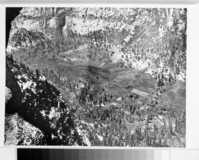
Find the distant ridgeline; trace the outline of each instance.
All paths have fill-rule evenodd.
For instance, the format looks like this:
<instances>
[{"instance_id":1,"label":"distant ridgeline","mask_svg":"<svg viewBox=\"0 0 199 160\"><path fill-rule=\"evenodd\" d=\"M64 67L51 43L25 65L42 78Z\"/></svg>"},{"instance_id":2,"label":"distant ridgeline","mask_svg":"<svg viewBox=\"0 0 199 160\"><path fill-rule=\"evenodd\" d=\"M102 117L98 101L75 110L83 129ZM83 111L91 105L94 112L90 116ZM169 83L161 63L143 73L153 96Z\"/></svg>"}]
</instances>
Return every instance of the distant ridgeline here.
<instances>
[{"instance_id":1,"label":"distant ridgeline","mask_svg":"<svg viewBox=\"0 0 199 160\"><path fill-rule=\"evenodd\" d=\"M78 133L76 129L73 121L70 116L70 108L65 103L62 99L60 93L53 85L48 83L46 79L39 75L34 75L32 71L29 70L29 68L22 64L17 64L12 58L12 56L6 56L6 87L11 90L12 98L9 99L6 104L6 113L12 114L17 112L19 116L23 117L24 120L30 123L41 130L44 135L43 139L39 145L46 145L41 143L45 142L48 145L85 145L81 137ZM22 141L18 144L24 145L28 145ZM31 145L35 145L34 143Z\"/></svg>"},{"instance_id":2,"label":"distant ridgeline","mask_svg":"<svg viewBox=\"0 0 199 160\"><path fill-rule=\"evenodd\" d=\"M22 62L32 67L32 63L33 59L50 59L57 58L69 62L80 64L88 64L104 68L142 68L147 66L151 74L155 77L162 74L166 75L171 74L173 78L185 81L186 77L186 22L187 10L182 8L160 8L162 9L154 8L42 8L23 8L18 16L13 20L7 49L7 53L12 53L14 59Z\"/></svg>"}]
</instances>

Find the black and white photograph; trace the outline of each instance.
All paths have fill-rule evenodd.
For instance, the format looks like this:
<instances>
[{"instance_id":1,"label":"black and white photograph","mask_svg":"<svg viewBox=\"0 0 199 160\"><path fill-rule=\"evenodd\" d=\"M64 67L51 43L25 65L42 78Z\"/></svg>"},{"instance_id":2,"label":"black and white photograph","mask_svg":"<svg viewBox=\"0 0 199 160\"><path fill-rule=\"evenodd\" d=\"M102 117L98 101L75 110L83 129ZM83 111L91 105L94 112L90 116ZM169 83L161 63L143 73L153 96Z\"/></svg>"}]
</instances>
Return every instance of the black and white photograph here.
<instances>
[{"instance_id":1,"label":"black and white photograph","mask_svg":"<svg viewBox=\"0 0 199 160\"><path fill-rule=\"evenodd\" d=\"M159 147L186 148L186 77L187 43L187 8L160 8L134 7L128 7L20 7L6 7L6 44L5 48L6 60L5 115L4 146L77 146L126 147Z\"/></svg>"}]
</instances>

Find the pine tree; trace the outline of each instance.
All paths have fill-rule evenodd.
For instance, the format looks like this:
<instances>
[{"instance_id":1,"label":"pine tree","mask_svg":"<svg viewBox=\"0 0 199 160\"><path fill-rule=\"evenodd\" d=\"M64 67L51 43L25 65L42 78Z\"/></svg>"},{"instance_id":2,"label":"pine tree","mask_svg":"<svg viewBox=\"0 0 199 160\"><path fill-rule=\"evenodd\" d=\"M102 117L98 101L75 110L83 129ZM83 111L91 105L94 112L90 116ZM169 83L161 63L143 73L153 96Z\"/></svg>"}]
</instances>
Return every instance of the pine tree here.
<instances>
[{"instance_id":1,"label":"pine tree","mask_svg":"<svg viewBox=\"0 0 199 160\"><path fill-rule=\"evenodd\" d=\"M40 74L39 76L39 71L40 70L36 69L36 75L38 80L39 78Z\"/></svg>"}]
</instances>

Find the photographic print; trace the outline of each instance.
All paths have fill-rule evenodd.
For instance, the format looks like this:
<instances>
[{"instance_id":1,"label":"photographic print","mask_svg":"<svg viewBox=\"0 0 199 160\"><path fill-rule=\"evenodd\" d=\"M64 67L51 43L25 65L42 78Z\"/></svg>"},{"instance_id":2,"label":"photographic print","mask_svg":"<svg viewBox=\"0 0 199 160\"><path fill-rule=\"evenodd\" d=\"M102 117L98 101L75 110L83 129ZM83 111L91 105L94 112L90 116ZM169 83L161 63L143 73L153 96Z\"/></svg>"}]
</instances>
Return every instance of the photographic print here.
<instances>
[{"instance_id":1,"label":"photographic print","mask_svg":"<svg viewBox=\"0 0 199 160\"><path fill-rule=\"evenodd\" d=\"M182 148L186 147L186 89L187 13L187 8L153 8L89 7L85 8L79 7L54 8L50 7L26 7L24 8L6 8L6 71L5 120L4 145L8 146L25 145L31 146L35 145L78 146L138 147L173 147Z\"/></svg>"}]
</instances>

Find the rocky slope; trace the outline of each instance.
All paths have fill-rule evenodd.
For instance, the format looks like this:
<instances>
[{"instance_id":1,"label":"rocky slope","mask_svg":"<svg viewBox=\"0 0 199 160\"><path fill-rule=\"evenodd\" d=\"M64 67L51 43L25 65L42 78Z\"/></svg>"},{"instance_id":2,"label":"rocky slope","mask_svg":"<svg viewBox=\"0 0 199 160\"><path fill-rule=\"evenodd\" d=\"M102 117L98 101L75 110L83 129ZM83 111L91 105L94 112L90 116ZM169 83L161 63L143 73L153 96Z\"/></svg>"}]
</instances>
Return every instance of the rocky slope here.
<instances>
[{"instance_id":1,"label":"rocky slope","mask_svg":"<svg viewBox=\"0 0 199 160\"><path fill-rule=\"evenodd\" d=\"M165 63L178 63L173 67L183 73L176 74L180 77L185 75L183 71L185 63L179 61L184 59L179 56L185 56L184 48L186 44L186 10L180 9L152 9L130 8L45 8L23 8L20 14L12 23L12 28L10 34L9 43L7 49L8 53L14 53L18 51L21 53L16 55L23 59L27 56L33 55L34 58L35 53L47 55L49 58L54 57L63 59L66 61L73 61L80 63L89 63L97 64L102 67L107 65L118 63L123 67L132 67L137 68L145 66L149 67L152 71L157 70L167 70L172 69ZM168 62L168 58L173 59L175 56L175 62ZM162 58L158 58L158 54L160 54ZM177 37L172 34L178 34L178 37ZM157 61L155 65L153 61Z\"/></svg>"},{"instance_id":2,"label":"rocky slope","mask_svg":"<svg viewBox=\"0 0 199 160\"><path fill-rule=\"evenodd\" d=\"M4 144L7 145L42 145L46 145L46 140L44 134L37 128L33 126L29 123L25 121L16 113L12 115L7 115L5 119L5 140Z\"/></svg>"},{"instance_id":3,"label":"rocky slope","mask_svg":"<svg viewBox=\"0 0 199 160\"><path fill-rule=\"evenodd\" d=\"M10 114L16 112L26 120L43 131L47 139L47 144L70 145L87 145L144 146L185 147L185 126L186 72L186 9L176 8L169 9L147 8L23 8L18 16L13 20L8 43L6 50L8 59L6 69L6 85L12 91L12 99L6 104L6 112ZM71 125L66 117L70 117ZM66 141L61 140L63 135ZM69 124L68 129L64 124ZM67 139L72 136L71 140Z\"/></svg>"},{"instance_id":4,"label":"rocky slope","mask_svg":"<svg viewBox=\"0 0 199 160\"><path fill-rule=\"evenodd\" d=\"M49 84L45 78L37 75L36 79L33 74L23 65L18 65L11 57L7 57L6 62L7 67L6 71L11 74L6 74L6 79L10 81L5 85L10 88L15 89L12 93L12 98L10 98L6 104L6 112L10 114L17 112L24 119L20 118L16 115L6 117L6 128L5 135L7 138L11 134L15 134L13 130L11 132L9 128L17 124L23 128L30 130L34 130L34 127L26 123L28 122L40 129L42 131L37 131L38 129L35 129L35 131L44 133L44 138L46 139L46 143L43 143L43 145L47 144L48 145L85 145L81 137L78 133L71 118L70 113L70 107L68 107L62 99L62 97L60 93L53 85ZM37 138L41 139L39 135L32 135L33 141L36 141ZM26 141L22 140L22 142L12 144L27 145ZM30 142L29 145L38 145L39 143ZM18 86L20 92L14 92ZM5 144L10 144L9 139L8 138ZM19 103L14 103L16 98ZM23 119L27 121L27 122L23 122ZM22 123L18 123L18 121L22 121ZM21 139L15 139L18 141ZM19 128L14 128L17 130ZM23 132L20 133L23 134Z\"/></svg>"}]
</instances>

